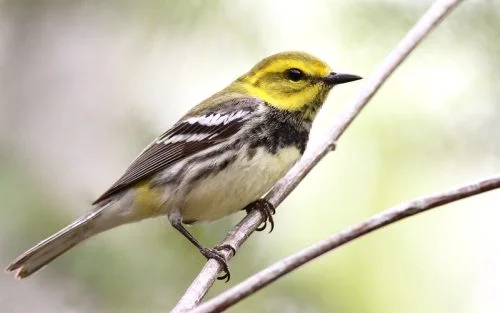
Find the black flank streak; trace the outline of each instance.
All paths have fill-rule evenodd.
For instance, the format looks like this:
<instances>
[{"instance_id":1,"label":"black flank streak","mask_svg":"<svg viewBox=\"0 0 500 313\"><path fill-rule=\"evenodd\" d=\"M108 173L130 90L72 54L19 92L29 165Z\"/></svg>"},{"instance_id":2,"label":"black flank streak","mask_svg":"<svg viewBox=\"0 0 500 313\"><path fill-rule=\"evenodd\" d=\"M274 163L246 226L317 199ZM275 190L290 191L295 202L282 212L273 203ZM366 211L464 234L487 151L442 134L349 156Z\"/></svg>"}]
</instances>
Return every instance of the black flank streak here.
<instances>
[{"instance_id":1,"label":"black flank streak","mask_svg":"<svg viewBox=\"0 0 500 313\"><path fill-rule=\"evenodd\" d=\"M216 159L217 156L221 155L230 150L235 150L240 149L242 145L241 140L235 140L232 144L228 145L223 149L217 149L212 151L190 159L184 166L188 168L197 163L202 163L207 160ZM161 180L161 184L173 184L177 185L181 183L189 172L190 171L179 171L183 174L179 174L167 180ZM214 165L208 166L202 170L196 175L190 179L190 182L193 182L200 178L204 178L214 171L217 167ZM233 161L231 157L227 159L231 161L224 167L226 167L236 159L236 154Z\"/></svg>"},{"instance_id":2,"label":"black flank streak","mask_svg":"<svg viewBox=\"0 0 500 313\"><path fill-rule=\"evenodd\" d=\"M255 148L248 148L247 155L248 160L252 160L254 156L255 156L257 151L256 150Z\"/></svg>"},{"instance_id":3,"label":"black flank streak","mask_svg":"<svg viewBox=\"0 0 500 313\"><path fill-rule=\"evenodd\" d=\"M226 168L231 164L237 159L237 155L236 154L232 156L217 164L218 163L208 166L202 170L201 170L194 176L190 178L190 182L194 182L205 178L212 174L217 173L218 173Z\"/></svg>"}]
</instances>

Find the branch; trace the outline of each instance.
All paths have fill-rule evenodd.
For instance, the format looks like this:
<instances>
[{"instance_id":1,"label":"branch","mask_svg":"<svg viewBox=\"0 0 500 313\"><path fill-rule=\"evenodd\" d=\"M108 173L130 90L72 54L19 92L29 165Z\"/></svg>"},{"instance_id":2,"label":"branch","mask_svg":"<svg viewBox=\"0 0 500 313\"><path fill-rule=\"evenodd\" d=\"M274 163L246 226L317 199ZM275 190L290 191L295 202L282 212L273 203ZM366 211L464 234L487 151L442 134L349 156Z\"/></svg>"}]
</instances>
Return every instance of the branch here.
<instances>
[{"instance_id":1,"label":"branch","mask_svg":"<svg viewBox=\"0 0 500 313\"><path fill-rule=\"evenodd\" d=\"M280 261L253 275L232 288L195 308L189 313L197 313L220 312L268 285L279 278L318 257L343 245L385 226L436 207L495 189L500 188L500 175L498 175L456 188L412 200L393 207L371 217L355 226L348 228Z\"/></svg>"},{"instance_id":2,"label":"branch","mask_svg":"<svg viewBox=\"0 0 500 313\"><path fill-rule=\"evenodd\" d=\"M348 106L348 110L341 116L338 123L334 124L323 136L324 140L308 148L305 155L298 162L267 194L266 199L276 207L282 202L310 171L327 153L335 148L335 143L386 80L414 49L437 25L441 21L459 4L461 0L437 0L417 23L398 44L375 71L356 97ZM221 268L217 261L209 259L203 268L171 312L185 312L195 307L201 300L213 284ZM264 217L260 211L254 210L244 218L228 235L221 244L229 244L236 249L240 247L257 227L264 221ZM232 256L232 252L223 252L228 261Z\"/></svg>"}]
</instances>

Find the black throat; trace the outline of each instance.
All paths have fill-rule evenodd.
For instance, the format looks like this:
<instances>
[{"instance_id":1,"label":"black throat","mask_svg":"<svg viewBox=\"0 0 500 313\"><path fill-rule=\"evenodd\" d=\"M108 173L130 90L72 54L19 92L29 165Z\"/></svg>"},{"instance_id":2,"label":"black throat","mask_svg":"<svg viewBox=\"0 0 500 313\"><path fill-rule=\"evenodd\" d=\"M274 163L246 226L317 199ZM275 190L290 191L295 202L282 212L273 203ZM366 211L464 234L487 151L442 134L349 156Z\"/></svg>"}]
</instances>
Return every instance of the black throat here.
<instances>
[{"instance_id":1,"label":"black throat","mask_svg":"<svg viewBox=\"0 0 500 313\"><path fill-rule=\"evenodd\" d=\"M250 145L250 151L263 146L269 152L274 154L280 149L288 147L295 146L299 149L301 154L304 152L308 140L311 124L309 120L304 120L304 116L302 112L293 112L283 111L276 109L271 106L267 106L269 111L264 117L264 121L254 126L248 133Z\"/></svg>"}]
</instances>

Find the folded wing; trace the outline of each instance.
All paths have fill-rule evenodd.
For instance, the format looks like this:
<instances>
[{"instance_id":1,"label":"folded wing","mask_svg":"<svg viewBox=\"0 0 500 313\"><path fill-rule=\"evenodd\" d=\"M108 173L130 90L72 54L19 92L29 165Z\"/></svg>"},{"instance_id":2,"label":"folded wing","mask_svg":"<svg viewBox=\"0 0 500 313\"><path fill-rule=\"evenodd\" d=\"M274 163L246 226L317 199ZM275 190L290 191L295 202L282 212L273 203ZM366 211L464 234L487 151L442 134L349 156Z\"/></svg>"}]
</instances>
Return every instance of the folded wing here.
<instances>
[{"instance_id":1,"label":"folded wing","mask_svg":"<svg viewBox=\"0 0 500 313\"><path fill-rule=\"evenodd\" d=\"M131 164L122 177L92 204L96 204L108 198L112 195L174 164L179 161L227 140L241 129L249 119L252 110L248 108L235 111L217 112L208 113L183 119L149 145Z\"/></svg>"}]
</instances>

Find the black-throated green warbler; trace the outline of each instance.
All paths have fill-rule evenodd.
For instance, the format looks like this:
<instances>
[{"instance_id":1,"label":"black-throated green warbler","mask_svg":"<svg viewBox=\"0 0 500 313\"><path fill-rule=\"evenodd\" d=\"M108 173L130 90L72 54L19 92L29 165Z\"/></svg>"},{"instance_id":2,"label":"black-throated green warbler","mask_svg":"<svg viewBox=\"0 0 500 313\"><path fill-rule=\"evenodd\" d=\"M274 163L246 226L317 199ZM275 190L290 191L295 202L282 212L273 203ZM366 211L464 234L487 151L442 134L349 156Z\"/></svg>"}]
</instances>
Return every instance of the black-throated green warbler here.
<instances>
[{"instance_id":1,"label":"black-throated green warbler","mask_svg":"<svg viewBox=\"0 0 500 313\"><path fill-rule=\"evenodd\" d=\"M146 218L166 215L172 225L193 243L205 257L217 259L223 266L225 274L222 278L229 278L229 272L224 258L220 252L221 247L205 248L184 228L183 224L214 220L243 209L257 208L263 210L272 225L271 214L274 210L270 204L258 199L285 174L304 152L312 123L319 109L333 86L361 79L359 76L332 72L328 65L311 55L300 52L284 52L265 58L244 75L188 112L184 117L147 147L132 163L121 178L108 190L93 203L93 208L89 213L27 251L11 263L5 270L17 272L17 278L23 278L29 276L75 245L96 234L114 227Z\"/></svg>"}]
</instances>

